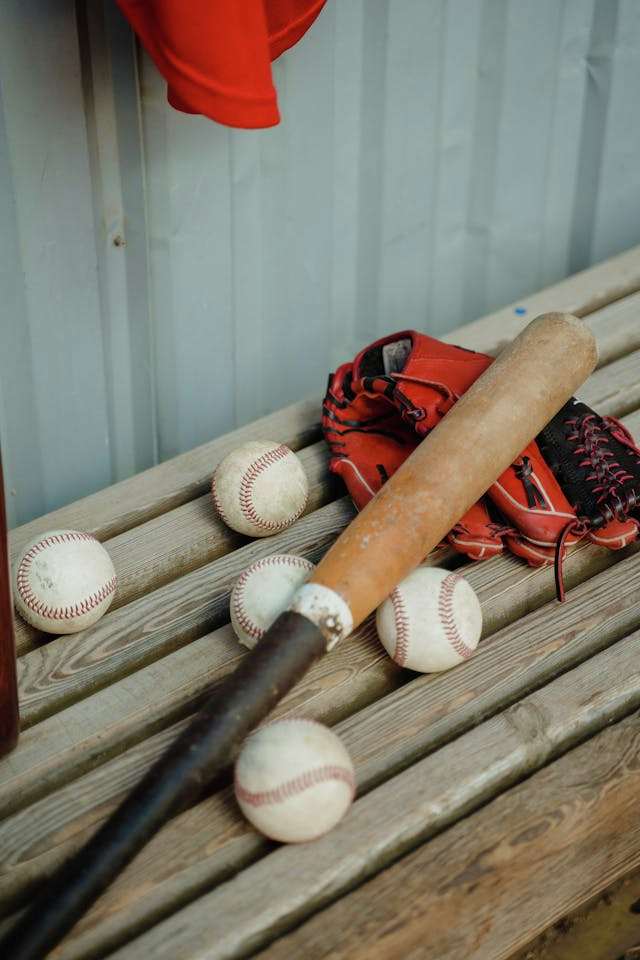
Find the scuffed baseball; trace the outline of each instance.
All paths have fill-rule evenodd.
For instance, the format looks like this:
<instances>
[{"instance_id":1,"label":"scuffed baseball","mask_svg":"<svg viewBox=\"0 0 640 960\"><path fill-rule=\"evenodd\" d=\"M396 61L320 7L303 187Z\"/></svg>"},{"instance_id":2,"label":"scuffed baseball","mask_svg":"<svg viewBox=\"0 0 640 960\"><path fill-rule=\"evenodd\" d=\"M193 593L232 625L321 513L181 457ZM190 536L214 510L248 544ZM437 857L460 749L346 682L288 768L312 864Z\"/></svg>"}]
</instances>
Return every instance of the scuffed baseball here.
<instances>
[{"instance_id":1,"label":"scuffed baseball","mask_svg":"<svg viewBox=\"0 0 640 960\"><path fill-rule=\"evenodd\" d=\"M332 829L347 813L355 794L355 781L353 765L345 746L334 732L320 723L303 718L284 718L267 724L256 731L245 743L235 763L234 785L237 801L243 813L256 829L270 838L284 842L305 842L316 838Z\"/></svg>"},{"instance_id":2,"label":"scuffed baseball","mask_svg":"<svg viewBox=\"0 0 640 960\"><path fill-rule=\"evenodd\" d=\"M117 582L113 563L107 551L93 535L73 530L54 530L45 533L29 542L14 565L14 604L21 617L34 627L49 633L62 634L77 632L95 623L108 609L113 599Z\"/></svg>"},{"instance_id":3,"label":"scuffed baseball","mask_svg":"<svg viewBox=\"0 0 640 960\"><path fill-rule=\"evenodd\" d=\"M314 564L302 557L285 554L277 554L255 561L245 570L234 584L230 598L230 619L236 635L242 644L250 648L254 646L272 624L279 614L286 609L297 588L304 583L314 568Z\"/></svg>"},{"instance_id":4,"label":"scuffed baseball","mask_svg":"<svg viewBox=\"0 0 640 960\"><path fill-rule=\"evenodd\" d=\"M470 657L478 645L482 630L482 611L478 597L466 579L458 574L435 567L423 565L416 568L397 586L376 612L376 626L381 642L394 661L400 665L419 672L437 672L449 669Z\"/></svg>"},{"instance_id":5,"label":"scuffed baseball","mask_svg":"<svg viewBox=\"0 0 640 960\"><path fill-rule=\"evenodd\" d=\"M286 444L270 441L249 441L234 450L224 458L215 470L212 480L212 496L220 517L231 529L251 537L266 537L277 533L291 525L303 513L308 497L308 479L298 456Z\"/></svg>"}]
</instances>

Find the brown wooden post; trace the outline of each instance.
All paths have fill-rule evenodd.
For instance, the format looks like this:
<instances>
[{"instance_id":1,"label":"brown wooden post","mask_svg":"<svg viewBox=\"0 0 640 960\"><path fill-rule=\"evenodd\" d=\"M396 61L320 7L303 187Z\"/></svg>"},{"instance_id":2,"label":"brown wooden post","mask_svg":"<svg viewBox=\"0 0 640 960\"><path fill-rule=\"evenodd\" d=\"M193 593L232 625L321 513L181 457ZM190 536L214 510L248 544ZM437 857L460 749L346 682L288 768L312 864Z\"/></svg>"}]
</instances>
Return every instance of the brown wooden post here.
<instances>
[{"instance_id":1,"label":"brown wooden post","mask_svg":"<svg viewBox=\"0 0 640 960\"><path fill-rule=\"evenodd\" d=\"M0 454L0 756L7 753L17 744L19 729L19 718L15 646L14 635L13 612L5 503L1 453Z\"/></svg>"}]
</instances>

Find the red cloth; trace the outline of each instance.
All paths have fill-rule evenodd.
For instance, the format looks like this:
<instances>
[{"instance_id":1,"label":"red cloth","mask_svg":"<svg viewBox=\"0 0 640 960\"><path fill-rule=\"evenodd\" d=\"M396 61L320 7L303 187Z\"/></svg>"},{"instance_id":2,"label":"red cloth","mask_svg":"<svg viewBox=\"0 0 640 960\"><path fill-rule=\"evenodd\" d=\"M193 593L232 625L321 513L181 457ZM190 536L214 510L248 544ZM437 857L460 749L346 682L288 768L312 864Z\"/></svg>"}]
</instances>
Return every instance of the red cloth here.
<instances>
[{"instance_id":1,"label":"red cloth","mask_svg":"<svg viewBox=\"0 0 640 960\"><path fill-rule=\"evenodd\" d=\"M318 16L326 0L115 0L168 84L168 99L172 106L183 112L202 114L220 123L235 127L256 128L276 125L280 119L271 72L271 62L300 39Z\"/></svg>"}]
</instances>

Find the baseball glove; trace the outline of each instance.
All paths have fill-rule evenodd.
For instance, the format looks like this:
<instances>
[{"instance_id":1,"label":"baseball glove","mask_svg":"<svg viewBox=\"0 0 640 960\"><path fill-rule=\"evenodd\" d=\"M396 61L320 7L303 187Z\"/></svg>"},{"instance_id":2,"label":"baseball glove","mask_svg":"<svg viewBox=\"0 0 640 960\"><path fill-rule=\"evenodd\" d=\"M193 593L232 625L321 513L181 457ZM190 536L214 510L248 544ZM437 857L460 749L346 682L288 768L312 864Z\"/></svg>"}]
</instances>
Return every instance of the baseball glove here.
<instances>
[{"instance_id":1,"label":"baseball glove","mask_svg":"<svg viewBox=\"0 0 640 960\"><path fill-rule=\"evenodd\" d=\"M499 554L505 547L532 565L555 564L558 597L564 599L561 564L566 548L584 537L611 549L619 549L637 538L640 528L640 453L628 431L613 417L601 417L573 397L447 535L447 540L457 550L478 561ZM322 413L322 430L331 450L330 469L342 477L358 510L364 506L490 363L493 358L408 330L377 340L330 376Z\"/></svg>"}]
</instances>

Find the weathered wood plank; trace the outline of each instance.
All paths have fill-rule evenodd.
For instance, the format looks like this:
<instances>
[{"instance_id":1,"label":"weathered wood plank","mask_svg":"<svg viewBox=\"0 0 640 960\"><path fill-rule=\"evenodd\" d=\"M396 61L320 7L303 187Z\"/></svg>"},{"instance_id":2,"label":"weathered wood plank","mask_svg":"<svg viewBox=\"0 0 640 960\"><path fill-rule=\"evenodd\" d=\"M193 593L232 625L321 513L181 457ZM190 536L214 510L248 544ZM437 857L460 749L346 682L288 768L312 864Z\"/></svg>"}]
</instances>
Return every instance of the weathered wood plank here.
<instances>
[{"instance_id":1,"label":"weathered wood plank","mask_svg":"<svg viewBox=\"0 0 640 960\"><path fill-rule=\"evenodd\" d=\"M106 541L105 545L113 559L118 577L118 587L112 608L114 610L175 578L217 558L246 543L248 539L231 532L217 517L208 492L199 497L136 526ZM640 389L636 372L640 363L640 350L632 354L620 357L591 376L580 393L580 397L600 412L621 417L640 406ZM344 492L343 484L328 471L329 452L324 440L298 451L310 481L310 498L306 514L311 514ZM628 339L628 349L640 336L636 310L640 303L640 295L632 310L620 311L615 316L602 323L599 333L599 342L612 345L615 357L623 340ZM16 646L20 656L48 641L47 635L35 630L16 617Z\"/></svg>"},{"instance_id":2,"label":"weathered wood plank","mask_svg":"<svg viewBox=\"0 0 640 960\"><path fill-rule=\"evenodd\" d=\"M537 939L515 955L510 956L509 960L637 960L640 953L640 871L634 871L575 912L556 922Z\"/></svg>"},{"instance_id":3,"label":"weathered wood plank","mask_svg":"<svg viewBox=\"0 0 640 960\"><path fill-rule=\"evenodd\" d=\"M259 954L260 960L300 956L315 960L322 958L402 958L434 957L502 960L566 912L640 865L638 790L640 786L640 769L637 760L640 743L640 715L634 714L576 749L412 853ZM514 717L514 726L521 722L523 737L536 736L537 715ZM179 952L186 960L213 959L212 951ZM133 943L112 958L137 960ZM161 928L168 937L168 922L135 945L142 945ZM164 956L161 948L152 954L159 960ZM378 817L374 808L369 823Z\"/></svg>"},{"instance_id":4,"label":"weathered wood plank","mask_svg":"<svg viewBox=\"0 0 640 960\"><path fill-rule=\"evenodd\" d=\"M607 414L620 417L637 409L640 405L640 385L638 374L640 367L640 350L636 350L595 371L578 392L578 396L602 415Z\"/></svg>"},{"instance_id":5,"label":"weathered wood plank","mask_svg":"<svg viewBox=\"0 0 640 960\"><path fill-rule=\"evenodd\" d=\"M556 284L468 324L443 336L443 340L495 355L522 330L526 323L539 314L549 311L566 311L582 317L636 292L640 289L640 247L634 247L626 252L570 277ZM526 310L524 314L515 313L515 307Z\"/></svg>"},{"instance_id":6,"label":"weathered wood plank","mask_svg":"<svg viewBox=\"0 0 640 960\"><path fill-rule=\"evenodd\" d=\"M228 619L229 594L233 584L242 571L257 558L276 552L302 554L315 562L353 514L352 504L346 498L331 504L272 538L254 541L143 596L124 607L109 612L92 627L80 633L57 637L18 659L21 721L24 728L102 687L219 626Z\"/></svg>"},{"instance_id":7,"label":"weathered wood plank","mask_svg":"<svg viewBox=\"0 0 640 960\"><path fill-rule=\"evenodd\" d=\"M362 638L359 672L354 665L347 676L345 665L323 676L314 675L331 666L326 657L293 694L284 700L274 715L296 712L335 724L342 703L343 717L335 726L356 763L359 791L363 793L476 725L482 720L612 643L638 623L640 570L629 560L623 579L629 590L615 595L611 581L580 586L573 598L573 611L553 603L483 642L475 657L460 668L442 675L417 676L383 698L384 690L371 691L370 704L355 711L362 672L383 670L389 661L371 655L378 650L372 633ZM108 917L110 929L121 929L120 924L144 923L212 883L265 851L263 843L252 843L239 823L230 826L230 793L222 791L181 816L163 830L103 897L97 913L87 916L86 929ZM69 787L0 824L0 850L6 851L0 884L0 901L15 902L19 888L28 893L39 871L46 871L60 857L59 834L66 835L78 818L84 829L66 840L64 849L73 850L120 796L121 764L130 782L132 755L112 760L113 777L107 769L90 774L79 786L80 810L72 811L68 808ZM39 811L46 810L49 826L33 833L32 823L41 821ZM138 762L141 774L150 757L143 744ZM344 718L345 690L353 700ZM167 869L167 851L172 850L173 870ZM119 910L126 901L126 917Z\"/></svg>"},{"instance_id":8,"label":"weathered wood plank","mask_svg":"<svg viewBox=\"0 0 640 960\"><path fill-rule=\"evenodd\" d=\"M229 529L218 517L209 492L105 541L105 546L112 558L118 579L117 591L110 609L115 610L153 590L248 543L249 539ZM344 489L327 468L329 453L326 442L322 441L300 450L299 455L310 484L309 499L304 515L311 514L332 500L344 495ZM19 656L50 640L49 636L31 627L18 616L16 620L16 647Z\"/></svg>"},{"instance_id":9,"label":"weathered wood plank","mask_svg":"<svg viewBox=\"0 0 640 960\"><path fill-rule=\"evenodd\" d=\"M102 541L207 492L215 465L231 450L247 440L272 438L284 442L296 451L319 439L319 398L314 395L264 417L105 489L16 528L10 534L10 549L13 557L20 546L39 534L43 529L72 528L92 533Z\"/></svg>"},{"instance_id":10,"label":"weathered wood plank","mask_svg":"<svg viewBox=\"0 0 640 960\"><path fill-rule=\"evenodd\" d=\"M185 722L184 718L243 654L228 625L228 593L240 570L259 555L278 551L301 553L317 560L354 512L326 468L328 453L318 433L319 400L316 396L39 520L35 527L76 526L96 532L114 555L122 583L116 603L106 617L86 634L47 641L18 623L25 732L8 777L0 764L0 805L7 817L0 824L0 903L14 910L31 894L40 876L82 842ZM543 684L555 685L590 664L575 665L616 642L638 624L637 545L617 556L584 543L571 551L564 565L570 600L563 609L555 603L551 570L532 570L509 555L484 564L468 564L449 550L437 556L444 566L460 566L480 594L485 614L484 639L476 656L460 670L436 677L418 677L393 665L378 645L371 620L348 642L318 664L275 712L303 712L335 725L356 757L360 792L384 790L391 775L407 777L435 751L445 751L498 721L495 713ZM272 863L271 845L252 831L239 816L223 776L220 789L169 824L135 860L62 946L73 957L93 958L203 894L238 871L256 877ZM480 333L488 339L477 348L496 353L519 330L506 331L548 308L584 313L601 346L600 366L579 395L601 412L623 415L637 437L640 426L638 292L640 285L640 247L557 286L567 302L560 304L556 287L530 298L524 320L506 309L464 329L455 343ZM308 515L278 540L248 542L224 529L213 513L207 489L214 466L229 449L251 436L266 436L270 427L301 454L313 483ZM625 665L622 680L607 693L616 717L630 707L620 689L630 690L638 677ZM329 884L311 896L300 918L335 894ZM30 535L31 524L11 533L14 549ZM580 731L587 736L589 702L584 701ZM289 917L286 887L277 907ZM594 687L596 711L604 708ZM295 901L300 883L290 883Z\"/></svg>"},{"instance_id":11,"label":"weathered wood plank","mask_svg":"<svg viewBox=\"0 0 640 960\"><path fill-rule=\"evenodd\" d=\"M85 650L76 663L61 649L62 661L48 660L45 673L39 660L30 681L25 673L24 713L31 706L32 716L49 716L22 734L21 749L0 766L0 812L10 803L23 804L99 762L100 755L109 755L188 710L202 690L198 671L193 679L189 662L205 655L201 670L210 685L223 677L243 651L228 628L214 633L215 642L193 640L176 651L176 641L169 636L154 669L147 662L146 635L143 630L131 642L134 648L116 652L131 669L125 679L117 679L124 666L101 662L99 644L90 655ZM364 627L317 665L286 700L307 709L318 694L337 706L342 699L352 709L393 689L411 674L398 670L374 640L375 632L371 617ZM508 620L510 603L518 616L524 608L536 609L556 596L550 568L530 569L509 555L485 563L469 565L464 569L483 606L485 638ZM616 570L571 590L571 601L552 616L569 625L582 614L581 603L586 602L589 610L596 595L603 614L626 618L627 603L636 604L636 544L618 555L583 543L566 562L566 583L570 589L576 580L615 562ZM223 560L235 572L228 577L226 594L216 598L223 618L232 579L242 567L236 553ZM48 675L61 675L59 686L39 695ZM610 595L622 576L626 586L616 589L616 610L611 612ZM511 575L490 577L489 563L498 571L511 566ZM108 631L102 641L110 646L116 644L115 630ZM84 676L81 684L74 684L73 671ZM243 549L261 550L260 542ZM122 639L129 641L131 636L125 632ZM166 608L174 615L172 602ZM616 569L624 563L624 574Z\"/></svg>"},{"instance_id":12,"label":"weathered wood plank","mask_svg":"<svg viewBox=\"0 0 640 960\"><path fill-rule=\"evenodd\" d=\"M215 514L209 496L206 495L107 541L106 546L113 560L119 579L117 594L110 615L119 607L154 590L185 572L196 569L249 541L228 530ZM637 380L637 370L640 364L640 350L592 374L579 396L600 412L620 416L637 437L640 433L638 410L640 403L640 386ZM323 441L300 452L311 483L311 495L307 518L314 516L323 504L342 493L342 486L328 472L328 451ZM20 656L51 642L50 638L26 624L20 617L16 617L16 648ZM268 541L272 553L281 550L274 537ZM324 522L324 514L319 514L312 524Z\"/></svg>"},{"instance_id":13,"label":"weathered wood plank","mask_svg":"<svg viewBox=\"0 0 640 960\"><path fill-rule=\"evenodd\" d=\"M16 528L9 536L12 556L25 543L44 529L67 527L85 530L104 540L205 493L212 471L219 460L235 446L246 440L271 436L281 440L297 450L318 439L320 391L312 396L121 482L113 486ZM521 302L528 312L524 319L514 314L513 305L454 331L444 339L495 354L538 313L548 310L563 310L583 315L627 296L640 289L640 247L636 247L558 283Z\"/></svg>"},{"instance_id":14,"label":"weathered wood plank","mask_svg":"<svg viewBox=\"0 0 640 960\"><path fill-rule=\"evenodd\" d=\"M170 654L156 665L151 665L64 712L59 721L54 718L39 724L23 735L20 754L20 769L15 769L19 759L15 755L7 772L6 790L11 791L10 779L15 776L30 776L21 782L20 799L25 804L31 790L48 788L46 770L40 765L54 755L63 777L75 776L85 760L89 766L95 753L94 738L98 737L103 759L133 736L142 737L152 721L168 720L181 705L186 711L203 691L203 676L208 686L230 666L233 657L242 652L228 626ZM513 610L513 619L551 600L555 594L550 570L530 570L510 556L490 562L497 575L490 575L489 564L468 565L464 572L480 596L484 612L484 639L509 622L509 610ZM310 691L321 690L321 697L314 697L314 710L319 701L331 699L331 692L337 684L341 693L344 683L349 683L349 701L355 698L361 656L368 669L366 680L367 696L386 694L410 675L387 662L375 639L373 624L369 624L336 651L308 677ZM583 543L567 560L567 585L573 585L594 572L593 564L612 560L613 554ZM109 786L118 779L115 773L102 782L108 793L96 792L96 803L103 804L110 800ZM0 849L10 850L11 842L6 830L0 827ZM571 609L577 617L579 599L571 594ZM144 710L145 724L141 719L140 704L149 698L149 706ZM444 690L443 697L457 703L460 697ZM65 815L73 816L63 800ZM337 678L333 684L328 682L329 677ZM408 707L401 706L403 716Z\"/></svg>"},{"instance_id":15,"label":"weathered wood plank","mask_svg":"<svg viewBox=\"0 0 640 960\"><path fill-rule=\"evenodd\" d=\"M598 367L603 366L632 351L640 348L640 325L637 320L640 312L640 293L636 293L611 303L606 307L584 316L585 322L596 338L599 352Z\"/></svg>"},{"instance_id":16,"label":"weathered wood plank","mask_svg":"<svg viewBox=\"0 0 640 960\"><path fill-rule=\"evenodd\" d=\"M163 960L179 956L185 960L217 960L248 955L297 922L457 820L608 723L623 716L640 704L639 632L612 647L389 780L357 801L346 819L334 831L311 844L282 846L112 955L114 960L141 960L144 954ZM374 918L381 894L374 894L375 879L363 889L364 912L360 912L357 893L345 896L345 909L330 908L274 948L277 956L345 956L378 956L377 938L384 938L391 917L388 910L379 924ZM423 913L432 898L446 899L442 891L443 878L455 885L468 860L434 882L429 864L432 859L445 870L445 865L427 844L415 853L423 869L422 891L400 911L410 928L413 909ZM404 877L413 885L413 870L400 860L402 879L384 887L397 908L407 893ZM457 952L433 951L433 957L467 956L474 920L468 916L465 948ZM487 837L468 826L464 835L477 851L483 851ZM335 911L339 928L321 947L318 932L323 923L332 923ZM640 783L640 771L627 750L623 767L637 787ZM71 947L56 954L62 960L78 960L89 955L87 946L80 952ZM395 940L390 932L394 952L389 948L379 956L405 956L402 934ZM493 835L506 831L517 839L512 820L493 823ZM640 862L640 844L625 844L619 838L617 848L634 848L630 856ZM348 932L347 914L351 916L362 942ZM634 718L635 747L640 743L640 718ZM496 859L496 870L509 855L507 846ZM430 945L427 927L422 927L423 946ZM575 797L567 795L562 804L572 805ZM523 847L536 842L522 838ZM640 824L640 813L634 812L635 823ZM350 911L348 904L355 897L356 903Z\"/></svg>"}]
</instances>

